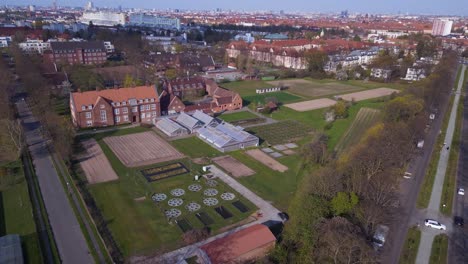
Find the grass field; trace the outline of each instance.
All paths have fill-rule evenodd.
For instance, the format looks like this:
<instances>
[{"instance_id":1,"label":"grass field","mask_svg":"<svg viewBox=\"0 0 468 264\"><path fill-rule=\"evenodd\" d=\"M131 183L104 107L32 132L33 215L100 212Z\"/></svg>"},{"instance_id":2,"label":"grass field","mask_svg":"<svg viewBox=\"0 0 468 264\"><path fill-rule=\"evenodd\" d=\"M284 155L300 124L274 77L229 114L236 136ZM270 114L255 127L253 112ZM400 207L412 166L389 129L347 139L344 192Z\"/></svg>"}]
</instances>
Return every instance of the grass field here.
<instances>
[{"instance_id":1,"label":"grass field","mask_svg":"<svg viewBox=\"0 0 468 264\"><path fill-rule=\"evenodd\" d=\"M19 234L21 238L23 250L23 255L25 259L25 263L42 263L42 255L40 247L39 238L36 232L36 227L33 215L32 206L30 200L27 183L24 177L20 161L7 165L8 167L13 168L17 171L15 178L15 182L3 187L0 191L0 236L8 234ZM6 176L2 176L3 180Z\"/></svg>"},{"instance_id":2,"label":"grass field","mask_svg":"<svg viewBox=\"0 0 468 264\"><path fill-rule=\"evenodd\" d=\"M431 254L429 262L431 264L443 264L448 263L448 236L444 234L440 234L436 236L435 236L432 247L431 252Z\"/></svg>"},{"instance_id":3,"label":"grass field","mask_svg":"<svg viewBox=\"0 0 468 264\"><path fill-rule=\"evenodd\" d=\"M217 150L201 140L197 136L187 138L175 140L170 142L175 148L184 154L192 158L197 158L208 157L206 158L215 157L223 154Z\"/></svg>"},{"instance_id":4,"label":"grass field","mask_svg":"<svg viewBox=\"0 0 468 264\"><path fill-rule=\"evenodd\" d=\"M311 171L311 168L304 168L302 165L302 157L298 154L283 157L278 159L279 162L289 167L288 171L284 173L275 171L252 158L243 151L237 151L229 153L233 157L256 172L254 175L237 179L242 184L266 200L272 202L278 209L286 211L293 196L297 188L297 185L305 174Z\"/></svg>"},{"instance_id":5,"label":"grass field","mask_svg":"<svg viewBox=\"0 0 468 264\"><path fill-rule=\"evenodd\" d=\"M227 89L232 90L240 94L242 96L240 97L251 96L256 95L256 89L266 88L270 88L274 87L274 86L266 82L259 80L247 80L243 81L239 81L220 84L220 86Z\"/></svg>"},{"instance_id":6,"label":"grass field","mask_svg":"<svg viewBox=\"0 0 468 264\"><path fill-rule=\"evenodd\" d=\"M328 83L333 82L333 83L349 85L368 89L375 88L386 87L400 90L405 88L411 85L404 81L400 82L385 83L373 81L358 80L354 80L340 81L333 79L323 79L319 80L306 77L305 80L308 80L313 81L319 83Z\"/></svg>"},{"instance_id":7,"label":"grass field","mask_svg":"<svg viewBox=\"0 0 468 264\"><path fill-rule=\"evenodd\" d=\"M306 136L312 132L312 128L297 121L289 120L271 124L249 128L247 131L259 137L263 141L262 143L273 145L285 143L295 141Z\"/></svg>"},{"instance_id":8,"label":"grass field","mask_svg":"<svg viewBox=\"0 0 468 264\"><path fill-rule=\"evenodd\" d=\"M240 111L242 112L229 113L223 114L218 117L219 118L227 122L233 122L243 120L253 119L258 118L258 116L248 111Z\"/></svg>"},{"instance_id":9,"label":"grass field","mask_svg":"<svg viewBox=\"0 0 468 264\"><path fill-rule=\"evenodd\" d=\"M355 92L364 89L361 87L350 85L346 83L329 80L328 82L318 82L314 80L310 79L289 79L285 80L280 80L269 82L268 83L273 86L277 86L282 85L288 87L288 92L302 96L311 98L327 96L331 95L351 92Z\"/></svg>"},{"instance_id":10,"label":"grass field","mask_svg":"<svg viewBox=\"0 0 468 264\"><path fill-rule=\"evenodd\" d=\"M360 109L351 125L341 139L337 145L335 149L337 153L340 153L347 149L354 144L358 143L367 130L369 128L376 122L379 116L380 111L376 109L366 108L364 107Z\"/></svg>"},{"instance_id":11,"label":"grass field","mask_svg":"<svg viewBox=\"0 0 468 264\"><path fill-rule=\"evenodd\" d=\"M88 187L103 214L108 225L124 256L127 257L138 254L149 254L176 248L182 245L181 237L183 233L177 225L168 223L163 211L165 207L158 207L151 199L151 195L156 192L163 192L170 196L169 191L175 188L184 188L188 193L187 186L193 182L193 175L202 170L201 166L193 163L186 159L138 168L127 168L121 163L102 139L106 135L98 134L97 140L119 177L118 181L107 183L96 184ZM139 171L144 168L149 168L180 161L192 172L150 183L146 181ZM247 217L255 208L252 204L240 196L235 195L252 210L243 214L239 212L229 204L224 205L235 216L225 220L215 212L213 208L204 207L201 211L208 213L215 222L211 227L213 233L219 232L222 227L233 224ZM198 150L192 150L186 154L198 155L199 150L206 153L215 150L207 145L199 145L198 138L188 138L190 146L203 146ZM185 218L189 221L194 228L200 228L203 224L191 214L185 214ZM235 193L231 188L221 183L218 191L222 192L226 190ZM192 200L200 201L191 196L187 196L187 203ZM129 130L122 130L121 133L129 133Z\"/></svg>"},{"instance_id":12,"label":"grass field","mask_svg":"<svg viewBox=\"0 0 468 264\"><path fill-rule=\"evenodd\" d=\"M246 106L251 104L252 103L260 104L264 104L266 99L269 98L276 98L277 102L281 103L279 104L284 104L299 101L305 99L287 92L273 92L275 93L259 94L246 96L242 97L243 99L243 105Z\"/></svg>"},{"instance_id":13,"label":"grass field","mask_svg":"<svg viewBox=\"0 0 468 264\"><path fill-rule=\"evenodd\" d=\"M401 252L399 263L402 264L414 264L415 262L418 250L421 237L421 232L418 228L414 227L408 229L408 231L403 249L402 254Z\"/></svg>"}]
</instances>

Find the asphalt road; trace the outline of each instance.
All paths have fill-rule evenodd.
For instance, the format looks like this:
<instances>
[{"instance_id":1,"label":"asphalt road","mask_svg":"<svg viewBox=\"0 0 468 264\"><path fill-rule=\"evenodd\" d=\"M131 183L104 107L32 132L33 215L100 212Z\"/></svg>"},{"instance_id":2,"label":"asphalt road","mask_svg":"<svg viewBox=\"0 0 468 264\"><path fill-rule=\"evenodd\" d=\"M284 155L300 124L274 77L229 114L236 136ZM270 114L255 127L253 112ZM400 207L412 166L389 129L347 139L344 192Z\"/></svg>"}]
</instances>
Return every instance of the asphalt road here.
<instances>
[{"instance_id":1,"label":"asphalt road","mask_svg":"<svg viewBox=\"0 0 468 264\"><path fill-rule=\"evenodd\" d=\"M86 241L76 217L71 207L58 175L54 167L45 141L40 132L41 126L39 122L34 118L25 101L20 100L16 104L17 109L25 131L25 135L29 150L31 154L35 168L40 188L48 216L62 263L75 263L79 264L84 263L94 263L94 260L89 251Z\"/></svg>"},{"instance_id":2,"label":"asphalt road","mask_svg":"<svg viewBox=\"0 0 468 264\"><path fill-rule=\"evenodd\" d=\"M457 174L457 188L461 187L468 191L468 84L464 89L465 97L463 102L464 106L462 124L462 129L460 147L460 151ZM457 264L468 263L468 228L454 227L454 231L450 237L449 244L449 263L453 263ZM455 195L453 214L455 216L460 216L467 220L468 216L468 202L465 202L465 196Z\"/></svg>"},{"instance_id":3,"label":"asphalt road","mask_svg":"<svg viewBox=\"0 0 468 264\"><path fill-rule=\"evenodd\" d=\"M449 97L444 101L439 102L438 111L436 118L432 123L428 133L426 134L424 147L420 153L414 154L409 164L407 171L412 173L412 179L402 179L399 192L399 198L400 206L398 209L397 216L390 225L390 232L388 236L387 241L383 249L382 258L382 263L398 263L400 255L402 251L408 229L410 227L418 224L420 220L419 213L416 207L416 200L426 172L427 167L430 162L435 143L440 132L444 115L447 110ZM453 84L455 80L455 75L451 83Z\"/></svg>"}]
</instances>

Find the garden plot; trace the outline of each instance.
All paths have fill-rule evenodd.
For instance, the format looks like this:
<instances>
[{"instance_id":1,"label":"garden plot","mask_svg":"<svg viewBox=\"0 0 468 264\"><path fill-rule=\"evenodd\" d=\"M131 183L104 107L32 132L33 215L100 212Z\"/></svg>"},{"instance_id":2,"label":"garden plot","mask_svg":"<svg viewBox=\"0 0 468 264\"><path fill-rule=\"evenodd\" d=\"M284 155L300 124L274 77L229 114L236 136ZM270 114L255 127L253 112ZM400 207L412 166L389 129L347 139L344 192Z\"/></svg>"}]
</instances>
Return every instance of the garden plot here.
<instances>
[{"instance_id":1,"label":"garden plot","mask_svg":"<svg viewBox=\"0 0 468 264\"><path fill-rule=\"evenodd\" d=\"M82 142L81 141L82 145L86 150L85 154L79 156L80 164L86 176L88 183L91 184L106 182L116 180L118 179L118 177L98 143L93 139L89 139Z\"/></svg>"},{"instance_id":2,"label":"garden plot","mask_svg":"<svg viewBox=\"0 0 468 264\"><path fill-rule=\"evenodd\" d=\"M336 104L336 101L328 98L321 98L323 99L318 99L301 102L296 103L286 104L285 106L299 112L309 111L318 109L325 108L332 106Z\"/></svg>"},{"instance_id":3,"label":"garden plot","mask_svg":"<svg viewBox=\"0 0 468 264\"><path fill-rule=\"evenodd\" d=\"M336 96L344 100L348 101L352 101L352 100L356 101L360 101L370 99L382 97L390 95L393 93L399 93L399 90L387 88L379 88L375 89L358 92Z\"/></svg>"},{"instance_id":4,"label":"garden plot","mask_svg":"<svg viewBox=\"0 0 468 264\"><path fill-rule=\"evenodd\" d=\"M266 125L253 127L249 128L248 131L267 143L273 145L282 144L300 139L306 136L312 132L312 128L309 127L299 122L291 120L287 120L289 121L284 121ZM270 149L271 153L274 150Z\"/></svg>"},{"instance_id":5,"label":"garden plot","mask_svg":"<svg viewBox=\"0 0 468 264\"><path fill-rule=\"evenodd\" d=\"M268 167L274 170L281 172L285 172L288 168L288 167L280 163L271 157L267 154L258 149L252 149L254 150L249 150L245 152L250 156L263 164Z\"/></svg>"},{"instance_id":6,"label":"garden plot","mask_svg":"<svg viewBox=\"0 0 468 264\"><path fill-rule=\"evenodd\" d=\"M153 132L146 132L121 136L108 137L104 138L105 142L124 165L128 167L136 167L173 160L179 159L183 157L183 155L161 138Z\"/></svg>"},{"instance_id":7,"label":"garden plot","mask_svg":"<svg viewBox=\"0 0 468 264\"><path fill-rule=\"evenodd\" d=\"M362 89L362 88L346 84L339 83L331 81L332 82L318 82L309 80L301 79L292 79L288 80L282 80L267 82L274 86L284 86L288 87L288 91L300 95L310 97L318 97L330 95L340 93L356 91Z\"/></svg>"},{"instance_id":8,"label":"garden plot","mask_svg":"<svg viewBox=\"0 0 468 264\"><path fill-rule=\"evenodd\" d=\"M221 167L234 177L240 177L249 176L255 174L255 171L254 171L229 155L226 156L224 156L211 159Z\"/></svg>"},{"instance_id":9,"label":"garden plot","mask_svg":"<svg viewBox=\"0 0 468 264\"><path fill-rule=\"evenodd\" d=\"M369 129L378 119L380 112L380 110L362 107L359 111L356 116L353 122L349 128L340 140L335 148L336 153L340 153L359 141L363 136L367 129Z\"/></svg>"}]
</instances>

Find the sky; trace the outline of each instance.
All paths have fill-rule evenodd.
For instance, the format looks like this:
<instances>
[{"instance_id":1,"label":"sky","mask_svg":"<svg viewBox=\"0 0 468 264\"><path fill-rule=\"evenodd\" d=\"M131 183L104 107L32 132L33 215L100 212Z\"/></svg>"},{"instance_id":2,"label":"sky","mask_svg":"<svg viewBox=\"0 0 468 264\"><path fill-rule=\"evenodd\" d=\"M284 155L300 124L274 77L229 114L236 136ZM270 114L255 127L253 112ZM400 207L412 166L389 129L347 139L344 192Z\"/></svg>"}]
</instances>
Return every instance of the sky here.
<instances>
[{"instance_id":1,"label":"sky","mask_svg":"<svg viewBox=\"0 0 468 264\"><path fill-rule=\"evenodd\" d=\"M468 16L468 0L331 0L325 1L303 0L227 0L172 0L168 1L162 0L95 0L93 2L96 7L116 7L120 6L125 7L165 9L169 8L207 10L212 10L218 8L250 11L255 10L274 10L316 12L338 12L342 10L349 10L349 12L370 13L383 13L394 14L398 13L446 15L459 15ZM2 0L2 3L14 5L26 5L33 4L35 5L50 6L53 0ZM84 6L87 0L56 0L59 6Z\"/></svg>"}]
</instances>

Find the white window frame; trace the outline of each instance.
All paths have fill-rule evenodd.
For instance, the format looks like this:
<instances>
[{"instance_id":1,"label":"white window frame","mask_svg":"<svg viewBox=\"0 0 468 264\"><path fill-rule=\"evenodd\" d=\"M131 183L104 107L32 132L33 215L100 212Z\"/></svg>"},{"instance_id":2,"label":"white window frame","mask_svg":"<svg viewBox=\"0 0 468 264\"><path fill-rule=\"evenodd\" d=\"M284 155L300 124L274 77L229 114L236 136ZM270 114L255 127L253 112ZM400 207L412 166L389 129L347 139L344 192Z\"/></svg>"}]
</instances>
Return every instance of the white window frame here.
<instances>
[{"instance_id":1,"label":"white window frame","mask_svg":"<svg viewBox=\"0 0 468 264\"><path fill-rule=\"evenodd\" d=\"M136 106L132 107L132 111L133 113L137 113L138 112L138 108L139 107Z\"/></svg>"},{"instance_id":2,"label":"white window frame","mask_svg":"<svg viewBox=\"0 0 468 264\"><path fill-rule=\"evenodd\" d=\"M157 116L157 112L155 111L153 111L152 114L153 117L156 117Z\"/></svg>"},{"instance_id":3,"label":"white window frame","mask_svg":"<svg viewBox=\"0 0 468 264\"><path fill-rule=\"evenodd\" d=\"M141 119L142 119L146 118L145 113L141 113L141 117L140 115Z\"/></svg>"},{"instance_id":4,"label":"white window frame","mask_svg":"<svg viewBox=\"0 0 468 264\"><path fill-rule=\"evenodd\" d=\"M115 118L115 122L118 123L121 121L120 116L116 116Z\"/></svg>"},{"instance_id":5,"label":"white window frame","mask_svg":"<svg viewBox=\"0 0 468 264\"><path fill-rule=\"evenodd\" d=\"M102 103L100 106L100 109L104 109L105 107L104 103L103 105Z\"/></svg>"},{"instance_id":6,"label":"white window frame","mask_svg":"<svg viewBox=\"0 0 468 264\"><path fill-rule=\"evenodd\" d=\"M103 121L107 121L107 114L106 110L100 110L100 120Z\"/></svg>"},{"instance_id":7,"label":"white window frame","mask_svg":"<svg viewBox=\"0 0 468 264\"><path fill-rule=\"evenodd\" d=\"M156 104L151 104L151 109L154 110L156 109Z\"/></svg>"},{"instance_id":8,"label":"white window frame","mask_svg":"<svg viewBox=\"0 0 468 264\"><path fill-rule=\"evenodd\" d=\"M115 114L118 115L120 114L120 109L119 108L115 108L114 111Z\"/></svg>"},{"instance_id":9,"label":"white window frame","mask_svg":"<svg viewBox=\"0 0 468 264\"><path fill-rule=\"evenodd\" d=\"M129 121L129 117L126 115L124 115L124 121Z\"/></svg>"},{"instance_id":10,"label":"white window frame","mask_svg":"<svg viewBox=\"0 0 468 264\"><path fill-rule=\"evenodd\" d=\"M145 106L143 105L140 106L140 111L144 111L145 110Z\"/></svg>"},{"instance_id":11,"label":"white window frame","mask_svg":"<svg viewBox=\"0 0 468 264\"><path fill-rule=\"evenodd\" d=\"M123 107L122 109L122 113L125 114L129 113L128 112L128 108L127 107Z\"/></svg>"},{"instance_id":12,"label":"white window frame","mask_svg":"<svg viewBox=\"0 0 468 264\"><path fill-rule=\"evenodd\" d=\"M146 110L149 111L151 106L148 104L146 106Z\"/></svg>"},{"instance_id":13,"label":"white window frame","mask_svg":"<svg viewBox=\"0 0 468 264\"><path fill-rule=\"evenodd\" d=\"M86 127L91 127L93 124L92 120L87 120L86 124L88 126Z\"/></svg>"},{"instance_id":14,"label":"white window frame","mask_svg":"<svg viewBox=\"0 0 468 264\"><path fill-rule=\"evenodd\" d=\"M92 113L90 112L86 112L86 119L91 119L92 117Z\"/></svg>"}]
</instances>

